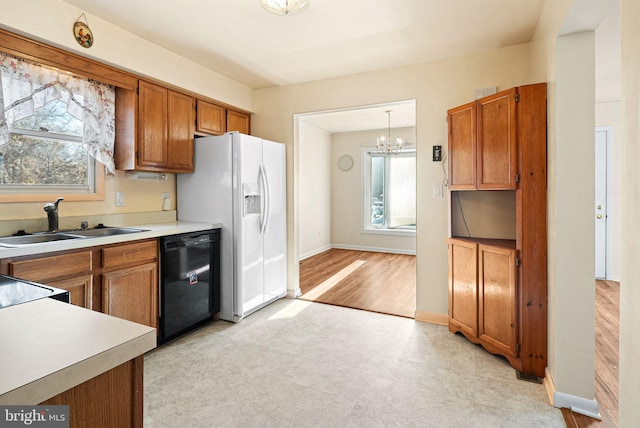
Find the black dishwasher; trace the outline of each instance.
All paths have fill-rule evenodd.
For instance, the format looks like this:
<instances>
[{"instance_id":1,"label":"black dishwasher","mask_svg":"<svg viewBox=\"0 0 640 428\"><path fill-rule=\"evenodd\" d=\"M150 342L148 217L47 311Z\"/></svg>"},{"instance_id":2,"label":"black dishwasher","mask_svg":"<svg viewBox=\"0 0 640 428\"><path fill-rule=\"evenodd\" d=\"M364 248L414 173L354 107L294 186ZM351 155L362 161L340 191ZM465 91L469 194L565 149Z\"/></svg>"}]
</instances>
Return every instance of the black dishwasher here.
<instances>
[{"instance_id":1,"label":"black dishwasher","mask_svg":"<svg viewBox=\"0 0 640 428\"><path fill-rule=\"evenodd\" d=\"M161 238L161 247L159 321L159 331L158 342L163 343L174 338L187 331L211 320L214 314L220 311L220 228L206 231L166 236Z\"/></svg>"}]
</instances>

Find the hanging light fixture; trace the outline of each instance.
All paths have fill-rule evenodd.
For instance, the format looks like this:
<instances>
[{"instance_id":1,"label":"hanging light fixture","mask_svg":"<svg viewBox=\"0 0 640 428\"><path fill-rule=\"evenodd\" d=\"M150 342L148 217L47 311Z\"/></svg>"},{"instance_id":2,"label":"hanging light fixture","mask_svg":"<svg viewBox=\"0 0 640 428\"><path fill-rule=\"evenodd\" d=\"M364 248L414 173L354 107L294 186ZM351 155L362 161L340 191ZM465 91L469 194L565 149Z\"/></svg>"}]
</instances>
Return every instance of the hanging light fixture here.
<instances>
[{"instance_id":1,"label":"hanging light fixture","mask_svg":"<svg viewBox=\"0 0 640 428\"><path fill-rule=\"evenodd\" d=\"M268 11L275 14L280 15L291 15L296 14L302 11L308 7L310 0L261 0L262 7Z\"/></svg>"},{"instance_id":2,"label":"hanging light fixture","mask_svg":"<svg viewBox=\"0 0 640 428\"><path fill-rule=\"evenodd\" d=\"M378 137L376 144L377 152L384 154L388 154L397 153L401 152L404 143L403 139L398 136L392 140L391 135L390 118L391 114L391 110L386 110L388 117L388 132L386 136L384 135Z\"/></svg>"}]
</instances>

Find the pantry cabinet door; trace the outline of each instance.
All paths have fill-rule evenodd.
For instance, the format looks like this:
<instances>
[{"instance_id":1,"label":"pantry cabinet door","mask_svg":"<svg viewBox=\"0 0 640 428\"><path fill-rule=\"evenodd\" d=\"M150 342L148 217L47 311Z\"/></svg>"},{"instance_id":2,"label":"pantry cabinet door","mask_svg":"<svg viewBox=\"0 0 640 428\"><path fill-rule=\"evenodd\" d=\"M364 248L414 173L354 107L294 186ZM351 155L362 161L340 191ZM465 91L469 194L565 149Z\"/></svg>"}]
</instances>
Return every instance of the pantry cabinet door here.
<instances>
[{"instance_id":1,"label":"pantry cabinet door","mask_svg":"<svg viewBox=\"0 0 640 428\"><path fill-rule=\"evenodd\" d=\"M517 159L517 126L516 105L517 87L483 98L477 102L477 190L493 190L516 189Z\"/></svg>"}]
</instances>

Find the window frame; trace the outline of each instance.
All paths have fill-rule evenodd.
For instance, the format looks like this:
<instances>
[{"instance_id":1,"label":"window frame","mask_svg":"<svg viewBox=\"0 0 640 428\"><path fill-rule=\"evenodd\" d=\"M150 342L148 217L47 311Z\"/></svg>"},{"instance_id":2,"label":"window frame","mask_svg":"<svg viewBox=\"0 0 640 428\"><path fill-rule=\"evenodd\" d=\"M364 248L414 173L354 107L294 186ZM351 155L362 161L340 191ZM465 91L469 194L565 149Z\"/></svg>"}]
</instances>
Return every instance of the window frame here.
<instances>
[{"instance_id":1,"label":"window frame","mask_svg":"<svg viewBox=\"0 0 640 428\"><path fill-rule=\"evenodd\" d=\"M61 196L67 201L100 201L104 200L104 183L105 169L103 165L88 155L88 174L90 182L89 189L93 190L89 192L79 191L71 191L70 187L62 185L52 187L52 191L47 193L39 192L37 188L32 192L12 192L0 186L0 203L25 202L46 202ZM57 138L62 140L81 143L82 138L49 132L45 132L14 128L10 128L10 133L15 134L26 135L53 139Z\"/></svg>"},{"instance_id":2,"label":"window frame","mask_svg":"<svg viewBox=\"0 0 640 428\"><path fill-rule=\"evenodd\" d=\"M400 236L416 236L417 227L401 229L399 228L377 227L371 225L371 165L370 158L374 155L378 157L375 146L361 146L362 167L361 192L362 196L361 207L361 233L366 234L391 235ZM385 157L385 193L388 186L389 174L386 174L387 170L387 165L389 156L398 156L396 155L384 155L380 154L379 157ZM412 153L417 163L417 154L414 146L404 146L402 153Z\"/></svg>"}]
</instances>

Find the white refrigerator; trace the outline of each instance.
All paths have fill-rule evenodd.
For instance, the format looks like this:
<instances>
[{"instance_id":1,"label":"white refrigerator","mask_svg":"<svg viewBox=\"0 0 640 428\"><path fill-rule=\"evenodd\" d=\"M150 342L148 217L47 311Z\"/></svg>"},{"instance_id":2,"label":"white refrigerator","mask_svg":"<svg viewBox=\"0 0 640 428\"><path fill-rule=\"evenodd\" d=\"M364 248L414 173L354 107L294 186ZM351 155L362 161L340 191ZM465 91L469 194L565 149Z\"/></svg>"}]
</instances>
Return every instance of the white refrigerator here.
<instances>
[{"instance_id":1,"label":"white refrigerator","mask_svg":"<svg viewBox=\"0 0 640 428\"><path fill-rule=\"evenodd\" d=\"M232 131L223 135L195 139L194 172L190 174L177 174L177 216L179 220L221 223L221 319L235 322L287 294L286 237L286 178L285 145Z\"/></svg>"}]
</instances>

